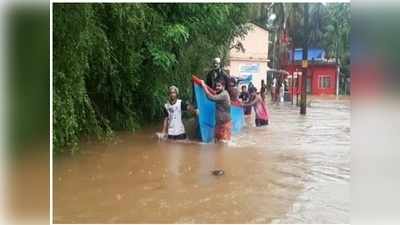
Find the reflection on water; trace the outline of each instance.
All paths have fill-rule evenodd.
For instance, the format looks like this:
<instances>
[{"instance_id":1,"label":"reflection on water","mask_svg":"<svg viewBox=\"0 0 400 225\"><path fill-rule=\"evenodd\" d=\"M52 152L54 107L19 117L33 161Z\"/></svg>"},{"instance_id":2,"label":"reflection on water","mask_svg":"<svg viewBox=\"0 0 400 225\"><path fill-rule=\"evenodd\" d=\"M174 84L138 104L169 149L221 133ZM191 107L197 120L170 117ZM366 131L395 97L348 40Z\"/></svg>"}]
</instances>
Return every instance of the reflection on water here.
<instances>
[{"instance_id":1,"label":"reflection on water","mask_svg":"<svg viewBox=\"0 0 400 225\"><path fill-rule=\"evenodd\" d=\"M84 144L79 155L58 157L54 162L54 223L61 223L349 223L350 135L350 100L314 99L305 117L298 114L298 108L290 104L270 105L272 118L269 126L265 128L247 128L228 145L204 144L191 142L177 143L166 141L159 141L153 137L154 128L149 128L135 134L127 133L120 134L116 140L107 144ZM226 172L224 176L212 176L211 170L222 169Z\"/></svg>"}]
</instances>

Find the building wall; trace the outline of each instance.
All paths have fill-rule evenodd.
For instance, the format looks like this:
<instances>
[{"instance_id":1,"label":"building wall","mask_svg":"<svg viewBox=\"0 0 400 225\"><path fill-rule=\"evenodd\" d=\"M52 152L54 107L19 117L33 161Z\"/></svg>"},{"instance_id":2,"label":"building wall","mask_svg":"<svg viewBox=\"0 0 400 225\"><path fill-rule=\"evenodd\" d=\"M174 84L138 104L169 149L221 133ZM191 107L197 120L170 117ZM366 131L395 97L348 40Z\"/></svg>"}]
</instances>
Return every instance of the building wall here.
<instances>
[{"instance_id":1,"label":"building wall","mask_svg":"<svg viewBox=\"0 0 400 225\"><path fill-rule=\"evenodd\" d=\"M252 59L257 60L266 61L268 56L268 31L253 24L250 24L250 29L244 39L238 37L234 39L233 43L240 41L243 45L245 49L245 52L239 51L235 49L231 49L231 50L229 55L231 59L239 58L237 59Z\"/></svg>"},{"instance_id":2,"label":"building wall","mask_svg":"<svg viewBox=\"0 0 400 225\"><path fill-rule=\"evenodd\" d=\"M312 94L315 95L335 95L336 93L336 67L334 66L318 66L312 68ZM321 85L320 81L321 77L325 77L330 79L330 87L328 88L324 88L319 85Z\"/></svg>"},{"instance_id":3,"label":"building wall","mask_svg":"<svg viewBox=\"0 0 400 225\"><path fill-rule=\"evenodd\" d=\"M314 95L335 95L336 93L336 69L337 69L336 65L332 64L324 64L322 65L310 65L309 67L308 76L311 80L311 94ZM320 87L320 78L324 76L329 77L330 81L330 87L328 88L324 88ZM289 74L293 74L296 70L297 68L297 71L302 72L302 70L301 65L295 65L291 64L293 65L288 65L286 69L289 73ZM300 89L295 86L293 89L292 88L288 89L289 93L292 93L292 90L296 95L296 93L300 93L301 89L301 79L299 85ZM291 76L292 75L287 76L290 78Z\"/></svg>"},{"instance_id":4,"label":"building wall","mask_svg":"<svg viewBox=\"0 0 400 225\"><path fill-rule=\"evenodd\" d=\"M261 86L261 80L264 80L266 83L266 76L268 67L266 62L265 61L261 61L241 60L242 61L237 60L233 60L230 62L229 73L234 76L245 77L240 75L245 75L246 73L241 74L240 70L243 66L250 65L258 65L258 72L252 73L251 72L252 78L252 82L257 89L260 90Z\"/></svg>"},{"instance_id":5,"label":"building wall","mask_svg":"<svg viewBox=\"0 0 400 225\"><path fill-rule=\"evenodd\" d=\"M268 66L267 67L268 47L268 31L253 24L249 24L251 27L251 29L243 39L239 37L234 40L233 44L237 43L239 40L243 45L245 52L240 51L236 49L232 49L229 53L229 65L225 67L230 73L231 75L236 76L243 78L251 74L253 79L252 82L259 90L261 86L261 80L264 79L266 83L266 77ZM250 70L245 68L254 68Z\"/></svg>"}]
</instances>

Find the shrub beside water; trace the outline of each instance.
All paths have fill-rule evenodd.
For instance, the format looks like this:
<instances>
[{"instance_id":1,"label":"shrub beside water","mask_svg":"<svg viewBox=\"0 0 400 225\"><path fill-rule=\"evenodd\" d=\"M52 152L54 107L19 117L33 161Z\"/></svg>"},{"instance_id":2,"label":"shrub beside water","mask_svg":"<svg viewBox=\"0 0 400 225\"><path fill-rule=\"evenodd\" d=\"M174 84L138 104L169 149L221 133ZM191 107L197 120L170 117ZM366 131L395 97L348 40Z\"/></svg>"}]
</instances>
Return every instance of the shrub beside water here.
<instances>
[{"instance_id":1,"label":"shrub beside water","mask_svg":"<svg viewBox=\"0 0 400 225\"><path fill-rule=\"evenodd\" d=\"M237 36L244 35L247 29L245 25L249 20L249 4L73 4L56 3L53 8L53 147L56 152L75 149L80 139L85 136L101 139L118 130L135 130L150 122L161 119L162 113L162 106L166 99L167 87L173 84L180 88L182 98L191 100L191 74L202 74L208 68L213 57L219 56L226 57L230 42Z\"/></svg>"}]
</instances>

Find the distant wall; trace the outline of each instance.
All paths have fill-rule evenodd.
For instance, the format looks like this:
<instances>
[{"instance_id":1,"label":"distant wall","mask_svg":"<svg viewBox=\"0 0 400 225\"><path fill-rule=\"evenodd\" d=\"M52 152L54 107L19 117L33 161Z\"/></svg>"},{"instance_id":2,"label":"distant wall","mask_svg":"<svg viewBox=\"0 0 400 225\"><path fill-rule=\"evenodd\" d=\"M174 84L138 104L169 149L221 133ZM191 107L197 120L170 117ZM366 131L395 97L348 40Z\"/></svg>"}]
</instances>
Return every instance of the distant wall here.
<instances>
[{"instance_id":1,"label":"distant wall","mask_svg":"<svg viewBox=\"0 0 400 225\"><path fill-rule=\"evenodd\" d=\"M234 76L238 76L243 78L247 75L252 75L252 82L257 89L260 90L261 84L261 80L266 80L267 68L268 70L267 62L259 61L241 60L243 61L236 60L232 61L231 60L230 70L230 74ZM241 72L241 68L243 70L242 71L249 67L253 67L253 68L257 67L257 70L253 70L251 73Z\"/></svg>"},{"instance_id":2,"label":"distant wall","mask_svg":"<svg viewBox=\"0 0 400 225\"><path fill-rule=\"evenodd\" d=\"M327 64L323 64L321 65L310 65L309 67L308 74L308 78L311 79L311 91L312 95L335 95L336 93L336 78L337 66L333 64L329 65ZM302 69L300 64L296 65L290 65L286 67L288 68L284 68L289 72L290 75L287 77L291 79L291 73L292 75L296 70L297 69L301 74ZM321 77L327 77L330 79L330 83L329 87L321 87ZM296 94L297 89L295 87L294 90ZM299 87L301 87L301 83L300 82ZM291 93L291 89L289 89L290 94Z\"/></svg>"},{"instance_id":3,"label":"distant wall","mask_svg":"<svg viewBox=\"0 0 400 225\"><path fill-rule=\"evenodd\" d=\"M244 52L240 51L236 49L231 49L229 56L229 60L230 64L226 67L230 72L231 75L236 76L243 78L251 74L253 79L252 81L256 88L260 90L261 84L261 80L266 80L266 76L268 68L267 62L268 52L268 31L253 24L248 24L251 26L251 30L247 34L244 39L239 38L235 38L233 44L240 40L245 50Z\"/></svg>"}]
</instances>

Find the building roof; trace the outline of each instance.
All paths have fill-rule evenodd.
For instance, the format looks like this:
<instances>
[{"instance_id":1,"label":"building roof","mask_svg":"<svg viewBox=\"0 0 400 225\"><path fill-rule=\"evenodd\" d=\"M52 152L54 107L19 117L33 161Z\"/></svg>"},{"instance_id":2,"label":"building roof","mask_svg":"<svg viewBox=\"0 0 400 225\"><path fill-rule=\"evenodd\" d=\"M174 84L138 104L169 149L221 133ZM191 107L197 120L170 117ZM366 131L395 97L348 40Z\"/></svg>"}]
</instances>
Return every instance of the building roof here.
<instances>
[{"instance_id":1,"label":"building roof","mask_svg":"<svg viewBox=\"0 0 400 225\"><path fill-rule=\"evenodd\" d=\"M320 61L324 61L325 59L325 52L323 49L319 48L311 48L309 49L308 50L308 60ZM301 48L296 48L294 51L294 61L298 61L303 59L303 49Z\"/></svg>"}]
</instances>

